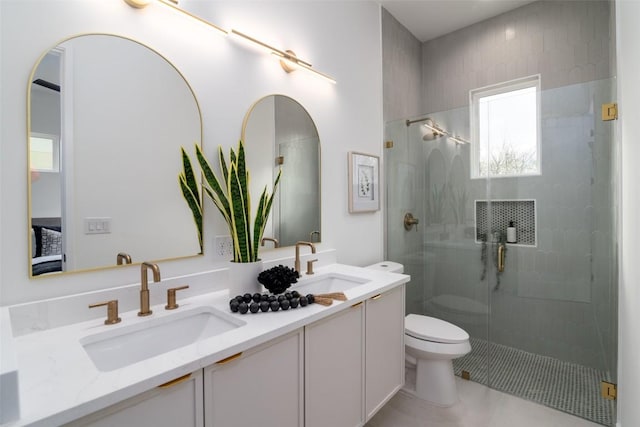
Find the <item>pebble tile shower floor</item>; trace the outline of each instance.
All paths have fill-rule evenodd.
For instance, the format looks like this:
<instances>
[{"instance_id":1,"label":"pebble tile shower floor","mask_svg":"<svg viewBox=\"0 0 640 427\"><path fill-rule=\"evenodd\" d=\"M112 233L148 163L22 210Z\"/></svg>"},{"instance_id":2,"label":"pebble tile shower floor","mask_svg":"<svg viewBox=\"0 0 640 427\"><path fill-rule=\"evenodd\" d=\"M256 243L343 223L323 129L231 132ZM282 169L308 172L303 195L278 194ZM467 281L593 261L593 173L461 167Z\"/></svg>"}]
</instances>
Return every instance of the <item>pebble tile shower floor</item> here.
<instances>
[{"instance_id":1,"label":"pebble tile shower floor","mask_svg":"<svg viewBox=\"0 0 640 427\"><path fill-rule=\"evenodd\" d=\"M606 373L594 369L548 357L493 343L488 346L485 340L471 338L472 351L467 355L453 361L455 375L460 376L463 370L470 372L470 380L487 385L487 351L490 351L491 374L491 386L495 389L563 411L595 422L607 426L612 426L614 418L614 402L600 397L600 381L607 380Z\"/></svg>"}]
</instances>

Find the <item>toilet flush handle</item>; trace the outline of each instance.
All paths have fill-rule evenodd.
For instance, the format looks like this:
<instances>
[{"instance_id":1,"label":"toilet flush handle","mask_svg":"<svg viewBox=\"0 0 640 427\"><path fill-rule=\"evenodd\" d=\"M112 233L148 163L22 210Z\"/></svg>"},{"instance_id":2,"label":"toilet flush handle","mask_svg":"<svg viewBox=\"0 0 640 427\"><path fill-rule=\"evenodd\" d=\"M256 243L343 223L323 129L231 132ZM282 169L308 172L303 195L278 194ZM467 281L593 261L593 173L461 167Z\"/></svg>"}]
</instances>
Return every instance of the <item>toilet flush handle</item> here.
<instances>
[{"instance_id":1,"label":"toilet flush handle","mask_svg":"<svg viewBox=\"0 0 640 427\"><path fill-rule=\"evenodd\" d=\"M411 214L413 213L406 213L404 217L404 226L405 230L410 231L413 227L415 224L416 228L416 232L417 230L417 226L419 222L420 221Z\"/></svg>"}]
</instances>

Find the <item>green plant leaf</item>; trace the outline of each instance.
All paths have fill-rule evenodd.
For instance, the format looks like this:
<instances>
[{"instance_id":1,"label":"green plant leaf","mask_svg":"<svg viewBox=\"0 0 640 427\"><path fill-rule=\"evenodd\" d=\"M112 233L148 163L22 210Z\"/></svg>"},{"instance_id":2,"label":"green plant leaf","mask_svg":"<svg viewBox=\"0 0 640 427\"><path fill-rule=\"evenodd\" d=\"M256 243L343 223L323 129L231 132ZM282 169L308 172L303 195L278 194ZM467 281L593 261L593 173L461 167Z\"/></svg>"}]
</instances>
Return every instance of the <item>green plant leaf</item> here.
<instances>
[{"instance_id":1,"label":"green plant leaf","mask_svg":"<svg viewBox=\"0 0 640 427\"><path fill-rule=\"evenodd\" d=\"M218 155L221 172L224 179L225 187L228 185L228 175L229 173L227 164L224 157L222 146L218 146ZM230 163L233 163L231 155L230 157L231 160ZM233 153L233 150L231 150L231 153Z\"/></svg>"},{"instance_id":2,"label":"green plant leaf","mask_svg":"<svg viewBox=\"0 0 640 427\"><path fill-rule=\"evenodd\" d=\"M229 177L228 192L230 196L231 203L230 203L232 215L233 226L236 232L236 238L234 244L234 261L239 262L252 262L251 245L249 225L248 219L245 214L245 209L246 201L243 194L243 190L236 163L231 163L229 171Z\"/></svg>"},{"instance_id":3,"label":"green plant leaf","mask_svg":"<svg viewBox=\"0 0 640 427\"><path fill-rule=\"evenodd\" d=\"M200 253L203 253L203 237L202 233L203 225L202 211L199 198L199 195L197 196L193 193L187 182L187 179L184 174L178 174L179 182L183 196L191 210L194 221L197 229L197 233L200 249Z\"/></svg>"},{"instance_id":4,"label":"green plant leaf","mask_svg":"<svg viewBox=\"0 0 640 427\"><path fill-rule=\"evenodd\" d=\"M246 167L246 163L244 145L241 139L238 144L238 153L236 162L237 166L237 173L242 193L243 200L245 201L244 206L244 213L246 220L247 224L250 224L250 217L251 207L249 189L249 182L250 184L249 173Z\"/></svg>"},{"instance_id":5,"label":"green plant leaf","mask_svg":"<svg viewBox=\"0 0 640 427\"><path fill-rule=\"evenodd\" d=\"M254 258L257 259L258 257L258 252L260 244L264 231L266 220L264 213L265 208L268 195L267 191L267 187L265 186L260 198L257 210L253 229L254 231L253 242Z\"/></svg>"},{"instance_id":6,"label":"green plant leaf","mask_svg":"<svg viewBox=\"0 0 640 427\"><path fill-rule=\"evenodd\" d=\"M192 166L190 159L183 147L181 147L181 151L183 164L183 175L185 179L185 183L196 198L195 200L201 211L201 201L199 188Z\"/></svg>"},{"instance_id":7,"label":"green plant leaf","mask_svg":"<svg viewBox=\"0 0 640 427\"><path fill-rule=\"evenodd\" d=\"M200 253L203 253L203 239L202 232L203 228L202 207L202 200L200 194L199 186L195 177L190 159L183 147L181 147L181 154L183 166L183 172L178 175L180 188L184 198L190 208L194 222L196 226L198 240L200 248Z\"/></svg>"},{"instance_id":8,"label":"green plant leaf","mask_svg":"<svg viewBox=\"0 0 640 427\"><path fill-rule=\"evenodd\" d=\"M196 145L196 154L208 187L204 187L207 194L223 216L230 229L230 233L233 237L234 232L232 228L231 215L231 211L225 185L225 189L223 189L219 181L213 172L211 167L208 161L202 152L199 146Z\"/></svg>"}]
</instances>

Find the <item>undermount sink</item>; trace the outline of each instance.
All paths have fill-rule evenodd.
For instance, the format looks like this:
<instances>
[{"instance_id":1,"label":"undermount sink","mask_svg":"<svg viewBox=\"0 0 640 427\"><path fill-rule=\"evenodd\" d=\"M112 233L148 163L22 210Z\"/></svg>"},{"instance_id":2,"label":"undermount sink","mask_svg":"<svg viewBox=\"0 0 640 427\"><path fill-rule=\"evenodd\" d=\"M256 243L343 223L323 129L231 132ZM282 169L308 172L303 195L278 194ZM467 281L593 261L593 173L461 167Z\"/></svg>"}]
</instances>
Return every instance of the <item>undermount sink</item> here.
<instances>
[{"instance_id":1,"label":"undermount sink","mask_svg":"<svg viewBox=\"0 0 640 427\"><path fill-rule=\"evenodd\" d=\"M199 307L182 311L170 315L88 336L79 341L98 370L103 371L111 371L194 343L200 340L213 337L242 326L246 323L227 314L209 307Z\"/></svg>"},{"instance_id":2,"label":"undermount sink","mask_svg":"<svg viewBox=\"0 0 640 427\"><path fill-rule=\"evenodd\" d=\"M358 286L360 286L370 281L371 280L358 277L334 273L311 278L306 278L302 280L298 284L291 287L291 290L296 290L301 294L321 294L337 292L343 292Z\"/></svg>"}]
</instances>

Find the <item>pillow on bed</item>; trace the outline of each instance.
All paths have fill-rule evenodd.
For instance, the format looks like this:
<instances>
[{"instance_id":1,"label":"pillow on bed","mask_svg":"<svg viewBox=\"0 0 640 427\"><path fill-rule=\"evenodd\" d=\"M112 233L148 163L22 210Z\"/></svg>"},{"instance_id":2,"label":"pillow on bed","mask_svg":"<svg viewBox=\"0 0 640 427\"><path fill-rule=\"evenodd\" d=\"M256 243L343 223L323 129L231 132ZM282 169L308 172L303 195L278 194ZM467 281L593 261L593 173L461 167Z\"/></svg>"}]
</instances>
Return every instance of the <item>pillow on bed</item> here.
<instances>
[{"instance_id":1,"label":"pillow on bed","mask_svg":"<svg viewBox=\"0 0 640 427\"><path fill-rule=\"evenodd\" d=\"M45 228L41 229L42 236L41 255L44 256L53 255L57 255L61 254L62 250L62 236L61 232Z\"/></svg>"}]
</instances>

